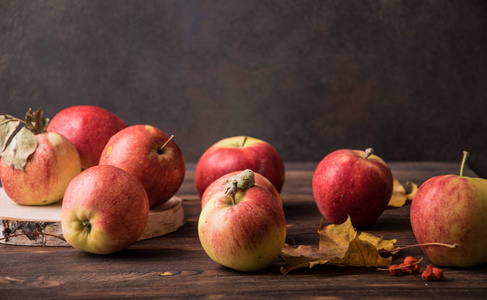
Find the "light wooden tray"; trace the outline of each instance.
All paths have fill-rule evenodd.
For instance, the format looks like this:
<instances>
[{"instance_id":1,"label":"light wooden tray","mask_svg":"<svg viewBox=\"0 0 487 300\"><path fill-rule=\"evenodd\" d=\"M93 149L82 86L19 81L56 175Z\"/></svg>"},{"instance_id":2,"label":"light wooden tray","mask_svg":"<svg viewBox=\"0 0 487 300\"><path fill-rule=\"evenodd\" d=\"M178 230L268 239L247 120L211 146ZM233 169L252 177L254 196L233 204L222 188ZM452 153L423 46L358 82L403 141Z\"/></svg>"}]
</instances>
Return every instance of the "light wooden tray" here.
<instances>
[{"instance_id":1,"label":"light wooden tray","mask_svg":"<svg viewBox=\"0 0 487 300\"><path fill-rule=\"evenodd\" d=\"M61 223L61 202L46 206L22 206L9 199L4 190L0 187L0 238L16 234L38 232L62 236ZM148 221L144 231L138 240L142 240L164 235L178 230L184 223L184 212L181 199L173 196L169 201L150 211ZM6 240L0 240L1 244L36 246L70 246L67 242L55 237L39 234L32 234L30 235L22 235L10 237Z\"/></svg>"}]
</instances>

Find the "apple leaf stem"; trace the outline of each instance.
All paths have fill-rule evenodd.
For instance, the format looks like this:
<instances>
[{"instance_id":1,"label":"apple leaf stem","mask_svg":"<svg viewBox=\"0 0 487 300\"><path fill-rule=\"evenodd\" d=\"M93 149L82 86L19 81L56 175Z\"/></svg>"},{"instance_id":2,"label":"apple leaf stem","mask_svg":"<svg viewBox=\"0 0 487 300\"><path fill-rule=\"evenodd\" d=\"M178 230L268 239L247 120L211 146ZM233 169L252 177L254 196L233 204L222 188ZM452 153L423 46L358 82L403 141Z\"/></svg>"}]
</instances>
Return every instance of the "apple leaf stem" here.
<instances>
[{"instance_id":1,"label":"apple leaf stem","mask_svg":"<svg viewBox=\"0 0 487 300\"><path fill-rule=\"evenodd\" d=\"M425 243L410 245L402 247L398 247L390 250L384 250L378 251L382 254L385 254L397 252L398 251L407 249L420 246L441 246L451 248L453 249L458 247L460 245L456 244L458 243L450 244L435 242L430 242L432 243Z\"/></svg>"},{"instance_id":2,"label":"apple leaf stem","mask_svg":"<svg viewBox=\"0 0 487 300\"><path fill-rule=\"evenodd\" d=\"M365 151L364 158L366 159L372 155L374 154L374 149L372 148L367 148Z\"/></svg>"},{"instance_id":3,"label":"apple leaf stem","mask_svg":"<svg viewBox=\"0 0 487 300\"><path fill-rule=\"evenodd\" d=\"M164 149L168 144L174 137L174 135L171 135L165 143L159 148L158 153L161 154L162 154Z\"/></svg>"},{"instance_id":4,"label":"apple leaf stem","mask_svg":"<svg viewBox=\"0 0 487 300\"><path fill-rule=\"evenodd\" d=\"M26 124L26 122L25 121L14 117L9 115L4 115L4 120L0 122L0 126L9 122L16 121L20 122L24 124Z\"/></svg>"},{"instance_id":5,"label":"apple leaf stem","mask_svg":"<svg viewBox=\"0 0 487 300\"><path fill-rule=\"evenodd\" d=\"M463 173L466 162L469 155L469 152L467 151L463 151L463 157L460 170L460 177L463 177Z\"/></svg>"}]
</instances>

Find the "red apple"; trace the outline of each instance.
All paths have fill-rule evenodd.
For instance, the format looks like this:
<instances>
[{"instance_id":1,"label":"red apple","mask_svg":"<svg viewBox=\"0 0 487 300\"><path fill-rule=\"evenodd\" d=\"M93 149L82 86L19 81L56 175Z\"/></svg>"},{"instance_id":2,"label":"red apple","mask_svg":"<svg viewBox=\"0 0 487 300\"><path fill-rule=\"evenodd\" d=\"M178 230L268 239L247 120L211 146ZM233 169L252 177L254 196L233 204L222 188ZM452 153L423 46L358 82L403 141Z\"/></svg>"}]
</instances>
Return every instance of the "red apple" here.
<instances>
[{"instance_id":1,"label":"red apple","mask_svg":"<svg viewBox=\"0 0 487 300\"><path fill-rule=\"evenodd\" d=\"M61 111L54 116L48 125L47 131L57 132L65 136L74 144L78 151L81 159L82 168L85 169L98 164L100 156L105 145L112 136L119 131L127 126L120 118L111 112L100 107L87 105L80 105L67 108Z\"/></svg>"},{"instance_id":2,"label":"red apple","mask_svg":"<svg viewBox=\"0 0 487 300\"><path fill-rule=\"evenodd\" d=\"M195 172L195 184L200 197L208 186L217 179L224 175L234 171L249 169L264 176L274 185L278 192L281 192L285 177L285 171L283 162L278 152L269 143L255 138L243 136L237 136L224 139L216 143L206 150L200 158L197 164Z\"/></svg>"},{"instance_id":3,"label":"red apple","mask_svg":"<svg viewBox=\"0 0 487 300\"><path fill-rule=\"evenodd\" d=\"M313 192L318 209L325 219L334 224L340 224L346 221L349 214L352 224L356 227L363 227L372 224L383 212L387 206L392 194L393 186L393 179L391 171L383 160L378 156L371 154L372 148L368 151L352 150L344 149L335 151L327 155L319 164L314 173L312 184Z\"/></svg>"},{"instance_id":4,"label":"red apple","mask_svg":"<svg viewBox=\"0 0 487 300\"><path fill-rule=\"evenodd\" d=\"M63 236L70 245L82 251L97 254L108 254L118 252L128 247L136 241L145 229L149 214L149 204L147 195L141 183L133 176L117 167L104 165L105 166L95 166L84 171L73 179L66 190L62 206L61 220Z\"/></svg>"},{"instance_id":5,"label":"red apple","mask_svg":"<svg viewBox=\"0 0 487 300\"><path fill-rule=\"evenodd\" d=\"M164 132L152 126L146 125L136 125L125 128L113 136L108 142L102 153L100 160L100 165L112 165L123 169L136 177L142 184L146 190L148 195L151 209L164 203L174 196L180 187L184 179L185 173L185 162L183 154L177 144Z\"/></svg>"},{"instance_id":6,"label":"red apple","mask_svg":"<svg viewBox=\"0 0 487 300\"><path fill-rule=\"evenodd\" d=\"M261 270L269 267L280 254L286 238L286 220L278 195L261 186L254 185L245 189L238 188L234 194L226 196L224 191L215 194L206 204L201 212L198 224L198 233L200 241L207 255L216 262L222 265L236 270L248 272Z\"/></svg>"},{"instance_id":7,"label":"red apple","mask_svg":"<svg viewBox=\"0 0 487 300\"><path fill-rule=\"evenodd\" d=\"M201 198L201 206L203 209L209 199L211 199L215 194L220 193L225 190L226 183L229 178L238 174L242 172L243 170L237 171L226 174L216 180L207 187ZM279 193L271 182L266 178L260 174L256 172L254 172L255 185L260 186L268 190L275 195L280 202L282 207L282 200Z\"/></svg>"},{"instance_id":8,"label":"red apple","mask_svg":"<svg viewBox=\"0 0 487 300\"><path fill-rule=\"evenodd\" d=\"M443 266L472 267L487 263L487 179L475 178L463 176L463 169L468 153L465 153L460 175L444 175L431 178L422 184L416 193L411 205L410 218L413 231L418 243L423 244L435 243L444 244L455 244L459 246L454 248L438 245L425 245L421 247L426 256L435 264Z\"/></svg>"},{"instance_id":9,"label":"red apple","mask_svg":"<svg viewBox=\"0 0 487 300\"><path fill-rule=\"evenodd\" d=\"M34 135L37 143L37 147L34 153L29 156L23 171L10 166L5 161L3 157L0 162L0 175L3 187L9 198L18 203L24 205L45 205L60 201L63 197L65 190L69 183L75 176L81 172L81 164L79 155L73 144L66 138L59 134L52 132L45 132Z\"/></svg>"}]
</instances>

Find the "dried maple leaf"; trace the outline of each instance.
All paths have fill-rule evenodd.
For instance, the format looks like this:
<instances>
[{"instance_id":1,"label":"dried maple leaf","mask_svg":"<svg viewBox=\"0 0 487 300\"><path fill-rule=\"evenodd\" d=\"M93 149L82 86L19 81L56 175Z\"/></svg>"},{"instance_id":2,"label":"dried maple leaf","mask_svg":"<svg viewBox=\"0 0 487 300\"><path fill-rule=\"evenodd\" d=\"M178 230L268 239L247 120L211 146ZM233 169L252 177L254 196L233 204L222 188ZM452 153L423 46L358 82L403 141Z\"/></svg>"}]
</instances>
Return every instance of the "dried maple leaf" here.
<instances>
[{"instance_id":1,"label":"dried maple leaf","mask_svg":"<svg viewBox=\"0 0 487 300\"><path fill-rule=\"evenodd\" d=\"M319 245L318 249L311 246L303 245L295 248L287 244L284 245L281 255L287 265L281 268L281 273L286 274L293 270L306 267L311 268L319 264L342 266L367 267L387 267L391 264L392 257L384 258L379 254L379 250L390 250L394 249L395 239L389 240L385 240L368 233L362 232L359 236L349 217L344 223L337 225L329 225L325 226L322 219L318 232L320 236Z\"/></svg>"},{"instance_id":2,"label":"dried maple leaf","mask_svg":"<svg viewBox=\"0 0 487 300\"><path fill-rule=\"evenodd\" d=\"M412 201L413 197L419 187L414 183L408 182L411 188L411 191L407 192L404 186L396 179L394 179L393 192L393 193L390 200L388 204L388 207L400 207L404 206L407 201L408 200Z\"/></svg>"}]
</instances>

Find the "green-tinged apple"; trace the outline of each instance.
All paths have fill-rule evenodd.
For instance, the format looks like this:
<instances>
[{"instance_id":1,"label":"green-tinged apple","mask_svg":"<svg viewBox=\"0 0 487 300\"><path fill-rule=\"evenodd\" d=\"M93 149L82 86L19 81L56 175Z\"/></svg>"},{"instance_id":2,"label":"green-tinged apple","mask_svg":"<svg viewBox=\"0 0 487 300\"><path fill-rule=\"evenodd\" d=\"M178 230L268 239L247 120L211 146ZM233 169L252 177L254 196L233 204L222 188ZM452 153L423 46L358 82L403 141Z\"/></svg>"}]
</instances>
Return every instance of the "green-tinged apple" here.
<instances>
[{"instance_id":1,"label":"green-tinged apple","mask_svg":"<svg viewBox=\"0 0 487 300\"><path fill-rule=\"evenodd\" d=\"M416 193L411 205L410 218L413 231L418 243L423 244L435 243L459 245L455 248L451 248L440 245L422 245L421 247L425 255L435 264L442 266L450 266L467 268L473 267L487 263L487 179L463 176L463 170L468 155L465 151L459 175L442 175L431 178L422 184Z\"/></svg>"},{"instance_id":2,"label":"green-tinged apple","mask_svg":"<svg viewBox=\"0 0 487 300\"><path fill-rule=\"evenodd\" d=\"M204 192L201 198L201 207L203 208L206 204L215 194L220 193L225 190L227 182L230 178L240 173L245 170L240 170L226 174L216 180L207 187ZM255 185L263 187L273 193L280 202L282 207L282 200L279 193L271 182L266 178L257 172L253 172L254 176Z\"/></svg>"},{"instance_id":3,"label":"green-tinged apple","mask_svg":"<svg viewBox=\"0 0 487 300\"><path fill-rule=\"evenodd\" d=\"M184 179L185 173L185 159L180 149L173 139L161 130L149 125L135 125L126 128L114 135L108 142L105 147L100 158L100 165L112 165L125 170L137 178L142 184L146 190L148 195L151 209L168 201L179 189Z\"/></svg>"},{"instance_id":4,"label":"green-tinged apple","mask_svg":"<svg viewBox=\"0 0 487 300\"><path fill-rule=\"evenodd\" d=\"M61 221L63 236L70 245L79 250L95 254L109 254L118 252L127 248L137 240L144 230L149 216L149 201L145 190L138 180L127 172L117 167L105 165L98 165L90 168L82 172L71 181L66 190L62 205Z\"/></svg>"},{"instance_id":5,"label":"green-tinged apple","mask_svg":"<svg viewBox=\"0 0 487 300\"><path fill-rule=\"evenodd\" d=\"M286 238L286 220L278 195L261 186L255 185L241 186L238 178L231 183L232 187L215 194L206 204L200 214L198 225L198 233L201 244L209 257L216 262L231 269L247 272L258 271L269 267L280 254Z\"/></svg>"},{"instance_id":6,"label":"green-tinged apple","mask_svg":"<svg viewBox=\"0 0 487 300\"><path fill-rule=\"evenodd\" d=\"M101 107L89 105L79 105L66 108L56 114L48 124L47 131L56 132L66 137L74 144L78 151L81 159L82 168L85 169L98 164L101 153L109 139L117 132L127 127L124 121L120 119L117 115Z\"/></svg>"},{"instance_id":7,"label":"green-tinged apple","mask_svg":"<svg viewBox=\"0 0 487 300\"><path fill-rule=\"evenodd\" d=\"M344 149L335 151L327 155L318 165L313 175L312 186L313 192L318 209L324 218L333 224L340 224L346 221L349 214L352 224L356 227L365 227L376 221L386 208L392 195L393 187L393 176L388 166L381 158L373 154L373 150L370 148L365 151Z\"/></svg>"},{"instance_id":8,"label":"green-tinged apple","mask_svg":"<svg viewBox=\"0 0 487 300\"><path fill-rule=\"evenodd\" d=\"M61 135L53 132L46 132L42 125L49 120L43 118L40 110L34 113L29 110L24 127L15 135L14 131L21 120L11 117L3 118L2 126L8 126L8 123L15 123L8 134L1 138L6 138L2 143L4 147L0 163L0 178L5 192L9 198L21 205L47 205L60 201L63 197L66 188L71 180L81 172L81 164L79 155L75 147L68 139Z\"/></svg>"},{"instance_id":9,"label":"green-tinged apple","mask_svg":"<svg viewBox=\"0 0 487 300\"><path fill-rule=\"evenodd\" d=\"M201 197L208 186L217 179L224 175L234 171L249 169L264 176L274 185L278 192L280 193L285 179L285 171L282 159L274 147L266 142L256 138L244 136L237 136L221 140L213 145L205 151L198 161L195 172L195 185L200 197Z\"/></svg>"}]
</instances>

